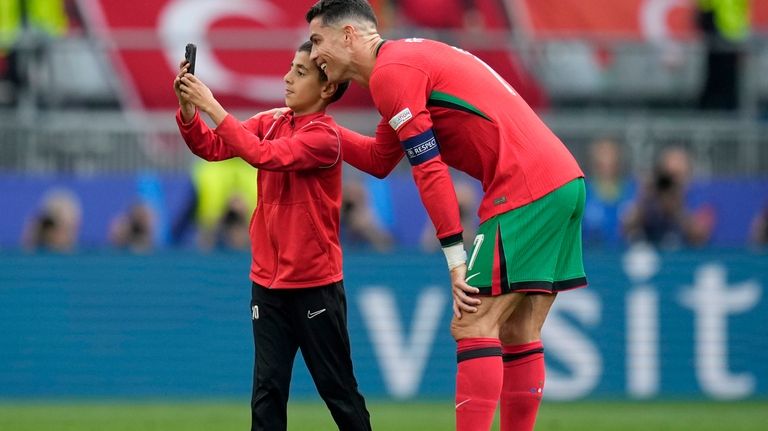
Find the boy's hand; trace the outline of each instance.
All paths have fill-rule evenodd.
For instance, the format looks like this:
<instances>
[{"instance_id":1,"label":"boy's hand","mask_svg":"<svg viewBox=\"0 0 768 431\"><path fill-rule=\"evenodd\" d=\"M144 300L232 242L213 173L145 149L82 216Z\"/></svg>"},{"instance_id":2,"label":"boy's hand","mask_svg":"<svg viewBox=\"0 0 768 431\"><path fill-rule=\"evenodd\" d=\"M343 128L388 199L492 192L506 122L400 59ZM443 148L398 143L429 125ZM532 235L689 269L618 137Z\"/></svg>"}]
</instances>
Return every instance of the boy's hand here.
<instances>
[{"instance_id":1,"label":"boy's hand","mask_svg":"<svg viewBox=\"0 0 768 431\"><path fill-rule=\"evenodd\" d=\"M179 89L181 94L180 97L183 103L190 103L209 115L218 126L228 114L214 97L211 91L200 79L193 75L186 73L180 79Z\"/></svg>"},{"instance_id":2,"label":"boy's hand","mask_svg":"<svg viewBox=\"0 0 768 431\"><path fill-rule=\"evenodd\" d=\"M190 121L194 117L195 111L195 105L187 101L182 97L181 84L181 78L188 72L188 62L184 59L179 66L179 72L175 78L173 84L175 93L178 100L182 115L182 119L186 122Z\"/></svg>"},{"instance_id":3,"label":"boy's hand","mask_svg":"<svg viewBox=\"0 0 768 431\"><path fill-rule=\"evenodd\" d=\"M179 71L174 80L174 91L178 99L180 104L182 104L180 83L181 85L181 78L187 73L188 67L186 60L185 60L180 63L179 67Z\"/></svg>"}]
</instances>

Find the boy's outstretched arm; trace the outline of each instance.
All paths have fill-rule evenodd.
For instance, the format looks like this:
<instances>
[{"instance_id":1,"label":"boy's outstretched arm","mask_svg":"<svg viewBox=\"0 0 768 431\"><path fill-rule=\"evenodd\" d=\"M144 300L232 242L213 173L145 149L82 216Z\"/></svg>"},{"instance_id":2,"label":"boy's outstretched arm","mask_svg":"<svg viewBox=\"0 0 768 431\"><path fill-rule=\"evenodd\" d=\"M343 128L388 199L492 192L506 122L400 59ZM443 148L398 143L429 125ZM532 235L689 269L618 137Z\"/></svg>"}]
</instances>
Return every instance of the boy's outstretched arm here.
<instances>
[{"instance_id":1,"label":"boy's outstretched arm","mask_svg":"<svg viewBox=\"0 0 768 431\"><path fill-rule=\"evenodd\" d=\"M375 138L364 135L343 127L339 126L343 151L343 158L345 162L360 170L378 178L384 178L390 173L404 156L397 137L387 124L379 125ZM290 109L283 107L262 112L256 115L272 116L276 120Z\"/></svg>"},{"instance_id":2,"label":"boy's outstretched arm","mask_svg":"<svg viewBox=\"0 0 768 431\"><path fill-rule=\"evenodd\" d=\"M212 131L200 118L196 112L191 121L185 121L181 109L177 117L178 125L190 149L197 155L209 161L238 157L255 167L281 171L291 171L307 169L326 168L332 166L340 160L341 142L340 136L334 128L321 122L311 123L295 133L292 137L265 140L254 130L259 122L266 115L259 114L244 122L240 122L226 111L215 98L209 88L195 76L186 73L180 80L181 100L192 104L210 116L217 127ZM276 111L277 121L282 121Z\"/></svg>"},{"instance_id":3,"label":"boy's outstretched arm","mask_svg":"<svg viewBox=\"0 0 768 431\"><path fill-rule=\"evenodd\" d=\"M218 109L224 112L224 118L227 114L214 98L210 91L199 79L187 73L188 64L184 60L180 66L180 71L174 80L174 90L179 101L180 107L176 115L177 125L186 144L194 154L208 161L219 161L229 159L237 156L223 141L199 116L199 112L204 107L213 113L213 107L219 107L216 111L217 118L222 116Z\"/></svg>"}]
</instances>

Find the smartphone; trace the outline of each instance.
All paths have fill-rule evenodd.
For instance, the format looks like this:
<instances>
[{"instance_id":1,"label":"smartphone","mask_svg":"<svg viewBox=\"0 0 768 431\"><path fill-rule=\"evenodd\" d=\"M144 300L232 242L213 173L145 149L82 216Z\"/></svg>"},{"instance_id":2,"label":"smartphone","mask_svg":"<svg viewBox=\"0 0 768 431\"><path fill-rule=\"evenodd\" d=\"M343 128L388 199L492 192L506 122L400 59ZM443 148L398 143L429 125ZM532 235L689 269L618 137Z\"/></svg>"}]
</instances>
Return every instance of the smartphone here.
<instances>
[{"instance_id":1,"label":"smartphone","mask_svg":"<svg viewBox=\"0 0 768 431\"><path fill-rule=\"evenodd\" d=\"M196 45L191 43L187 43L185 51L185 60L189 63L188 72L189 73L194 75L195 71L196 49Z\"/></svg>"}]
</instances>

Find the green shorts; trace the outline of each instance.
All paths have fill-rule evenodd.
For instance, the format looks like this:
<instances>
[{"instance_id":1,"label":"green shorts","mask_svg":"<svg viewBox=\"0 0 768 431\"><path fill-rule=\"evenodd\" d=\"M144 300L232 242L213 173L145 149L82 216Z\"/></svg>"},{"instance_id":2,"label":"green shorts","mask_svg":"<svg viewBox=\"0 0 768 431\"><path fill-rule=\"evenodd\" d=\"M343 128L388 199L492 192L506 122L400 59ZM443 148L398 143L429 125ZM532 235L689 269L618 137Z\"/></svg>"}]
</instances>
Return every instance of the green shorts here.
<instances>
[{"instance_id":1,"label":"green shorts","mask_svg":"<svg viewBox=\"0 0 768 431\"><path fill-rule=\"evenodd\" d=\"M480 294L494 296L512 292L529 292L552 293L586 286L587 282L583 266L581 225L585 206L585 187L583 178L578 178L526 205L490 218L480 225L469 256L466 280L469 285L480 289Z\"/></svg>"}]
</instances>

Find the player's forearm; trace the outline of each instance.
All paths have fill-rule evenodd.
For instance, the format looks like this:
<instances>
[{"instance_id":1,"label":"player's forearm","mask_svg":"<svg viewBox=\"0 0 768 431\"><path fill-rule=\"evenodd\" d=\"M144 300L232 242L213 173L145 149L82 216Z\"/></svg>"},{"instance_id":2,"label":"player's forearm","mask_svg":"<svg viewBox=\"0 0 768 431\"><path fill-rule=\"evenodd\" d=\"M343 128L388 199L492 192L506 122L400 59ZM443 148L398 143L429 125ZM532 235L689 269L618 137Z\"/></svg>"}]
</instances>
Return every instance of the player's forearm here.
<instances>
[{"instance_id":1,"label":"player's forearm","mask_svg":"<svg viewBox=\"0 0 768 431\"><path fill-rule=\"evenodd\" d=\"M344 161L349 164L362 171L379 178L384 178L393 170L403 156L402 150L397 147L397 151L387 155L381 155L375 138L359 134L350 130L344 129L342 132L343 153Z\"/></svg>"},{"instance_id":2,"label":"player's forearm","mask_svg":"<svg viewBox=\"0 0 768 431\"><path fill-rule=\"evenodd\" d=\"M384 178L391 170L387 170L385 165L378 163L373 154L373 148L374 138L362 137L369 139L369 143L363 140L351 141L345 141L343 145L343 157L345 162L362 171L379 178Z\"/></svg>"},{"instance_id":3,"label":"player's forearm","mask_svg":"<svg viewBox=\"0 0 768 431\"><path fill-rule=\"evenodd\" d=\"M461 225L458 204L452 181L445 165L436 158L425 163L415 166L413 173L424 206L435 228L437 236L443 248L459 244L463 251L462 235L463 229Z\"/></svg>"}]
</instances>

